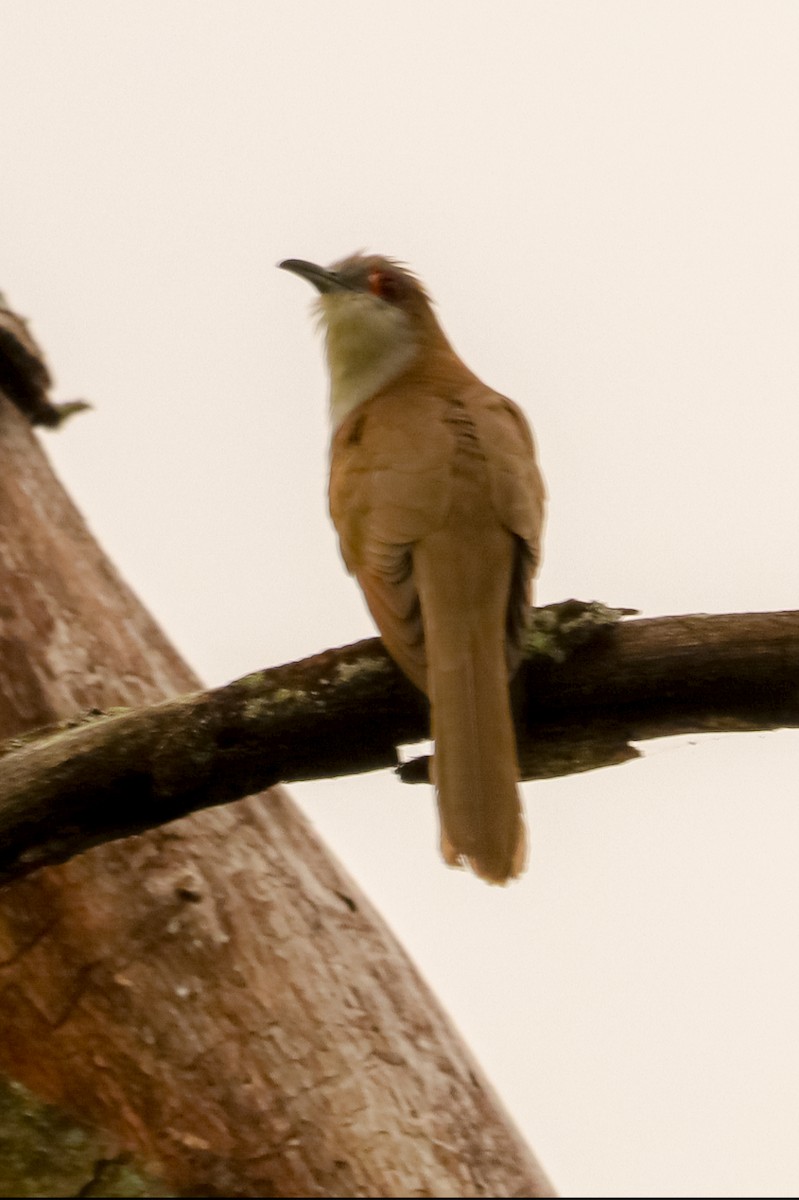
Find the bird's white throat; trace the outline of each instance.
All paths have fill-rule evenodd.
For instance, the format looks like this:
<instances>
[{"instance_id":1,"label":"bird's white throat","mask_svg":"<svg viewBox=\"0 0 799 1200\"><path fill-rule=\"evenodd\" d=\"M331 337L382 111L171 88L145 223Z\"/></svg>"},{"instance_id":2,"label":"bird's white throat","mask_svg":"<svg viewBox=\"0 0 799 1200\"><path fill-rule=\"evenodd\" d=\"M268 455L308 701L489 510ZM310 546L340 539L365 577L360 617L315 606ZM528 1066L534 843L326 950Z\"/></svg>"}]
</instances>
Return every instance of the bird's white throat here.
<instances>
[{"instance_id":1,"label":"bird's white throat","mask_svg":"<svg viewBox=\"0 0 799 1200\"><path fill-rule=\"evenodd\" d=\"M330 420L333 433L353 409L376 394L395 379L410 365L417 353L418 347L409 318L403 311L373 296L360 292L336 292L323 295L317 304L326 336L326 349L330 381Z\"/></svg>"}]
</instances>

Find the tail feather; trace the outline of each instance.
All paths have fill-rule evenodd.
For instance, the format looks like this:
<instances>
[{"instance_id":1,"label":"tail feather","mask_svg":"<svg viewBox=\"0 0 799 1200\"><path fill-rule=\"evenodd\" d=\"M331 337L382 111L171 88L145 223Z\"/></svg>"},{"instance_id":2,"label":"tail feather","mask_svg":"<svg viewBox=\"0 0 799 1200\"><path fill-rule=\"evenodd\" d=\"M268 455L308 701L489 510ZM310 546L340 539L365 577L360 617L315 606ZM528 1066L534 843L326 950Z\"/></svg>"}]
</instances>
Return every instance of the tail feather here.
<instances>
[{"instance_id":1,"label":"tail feather","mask_svg":"<svg viewBox=\"0 0 799 1200\"><path fill-rule=\"evenodd\" d=\"M441 852L448 864L468 867L489 883L505 883L523 872L527 853L522 805L518 790L518 762L510 701L506 651L507 631L518 540L496 520L483 504L464 504L462 510L454 509L450 522L414 546L413 570L420 601L427 662L426 690L431 704L431 722L434 741L433 772L441 829ZM463 495L473 496L463 484Z\"/></svg>"},{"instance_id":2,"label":"tail feather","mask_svg":"<svg viewBox=\"0 0 799 1200\"><path fill-rule=\"evenodd\" d=\"M482 879L500 885L521 874L526 864L526 835L519 791L517 754L509 700L504 647L494 647L490 652L473 637L471 646L465 648L459 669L438 670L434 661L427 666L432 706L432 729L435 745L433 768L441 823L441 847L444 860L452 866L468 865Z\"/></svg>"}]
</instances>

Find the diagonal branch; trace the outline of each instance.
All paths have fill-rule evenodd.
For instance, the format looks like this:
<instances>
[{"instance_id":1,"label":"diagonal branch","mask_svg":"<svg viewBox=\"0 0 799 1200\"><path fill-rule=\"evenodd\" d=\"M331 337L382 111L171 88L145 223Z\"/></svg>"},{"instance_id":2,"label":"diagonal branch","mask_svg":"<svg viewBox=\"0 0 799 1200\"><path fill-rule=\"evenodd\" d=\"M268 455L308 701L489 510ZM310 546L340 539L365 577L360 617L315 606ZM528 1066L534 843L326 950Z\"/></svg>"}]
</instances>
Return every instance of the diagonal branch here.
<instances>
[{"instance_id":1,"label":"diagonal branch","mask_svg":"<svg viewBox=\"0 0 799 1200\"><path fill-rule=\"evenodd\" d=\"M0 883L17 878L42 865L60 862L95 844L146 830L199 809L230 801L283 782L335 776L397 766L396 747L427 736L426 700L399 674L376 638L247 676L231 684L140 709L94 714L54 729L37 731L0 747ZM626 611L569 601L534 611L528 656L516 682L521 770L525 778L543 778L620 763L639 754L629 743L674 733L769 729L799 726L799 612L678 616L616 623ZM426 778L427 759L417 759L398 769L408 782Z\"/></svg>"}]
</instances>

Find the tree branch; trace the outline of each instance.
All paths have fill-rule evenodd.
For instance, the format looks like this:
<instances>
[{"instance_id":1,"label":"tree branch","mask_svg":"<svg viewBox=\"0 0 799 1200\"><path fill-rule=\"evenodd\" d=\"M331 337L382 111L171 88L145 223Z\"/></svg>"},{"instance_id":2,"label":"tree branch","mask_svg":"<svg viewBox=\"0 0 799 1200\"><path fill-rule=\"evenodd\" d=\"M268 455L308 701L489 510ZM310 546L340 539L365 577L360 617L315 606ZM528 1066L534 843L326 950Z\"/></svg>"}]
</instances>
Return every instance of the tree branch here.
<instances>
[{"instance_id":1,"label":"tree branch","mask_svg":"<svg viewBox=\"0 0 799 1200\"><path fill-rule=\"evenodd\" d=\"M426 701L399 673L376 638L284 666L257 672L226 686L143 708L95 714L5 743L0 760L0 883L19 877L42 865L60 862L98 843L144 831L196 810L236 799L280 783L397 767L396 747L427 736ZM571 601L534 611L527 658L515 684L523 777L544 778L620 763L639 755L630 742L677 733L799 727L799 612L679 616L617 623L627 611ZM400 766L399 775L410 783L427 777L426 758Z\"/></svg>"}]
</instances>

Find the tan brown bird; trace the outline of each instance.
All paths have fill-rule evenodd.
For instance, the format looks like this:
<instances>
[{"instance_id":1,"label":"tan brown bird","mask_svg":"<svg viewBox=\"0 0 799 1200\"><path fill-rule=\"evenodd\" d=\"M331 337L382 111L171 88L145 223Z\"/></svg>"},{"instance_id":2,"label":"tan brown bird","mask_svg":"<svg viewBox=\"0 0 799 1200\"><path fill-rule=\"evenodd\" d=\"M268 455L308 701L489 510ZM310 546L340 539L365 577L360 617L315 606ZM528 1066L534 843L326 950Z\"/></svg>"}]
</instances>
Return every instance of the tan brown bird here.
<instances>
[{"instance_id":1,"label":"tan brown bird","mask_svg":"<svg viewBox=\"0 0 799 1200\"><path fill-rule=\"evenodd\" d=\"M508 686L520 659L533 578L538 563L545 494L528 423L517 405L484 385L457 356L439 324L426 291L415 276L391 258L356 254L327 269L302 260L288 259L279 265L310 281L319 291L318 309L326 337L332 434L329 501L345 564L358 580L387 649L402 670L429 697L443 857L452 866L467 865L488 882L503 883L522 872L526 857L525 827L518 787L518 765Z\"/></svg>"}]
</instances>

